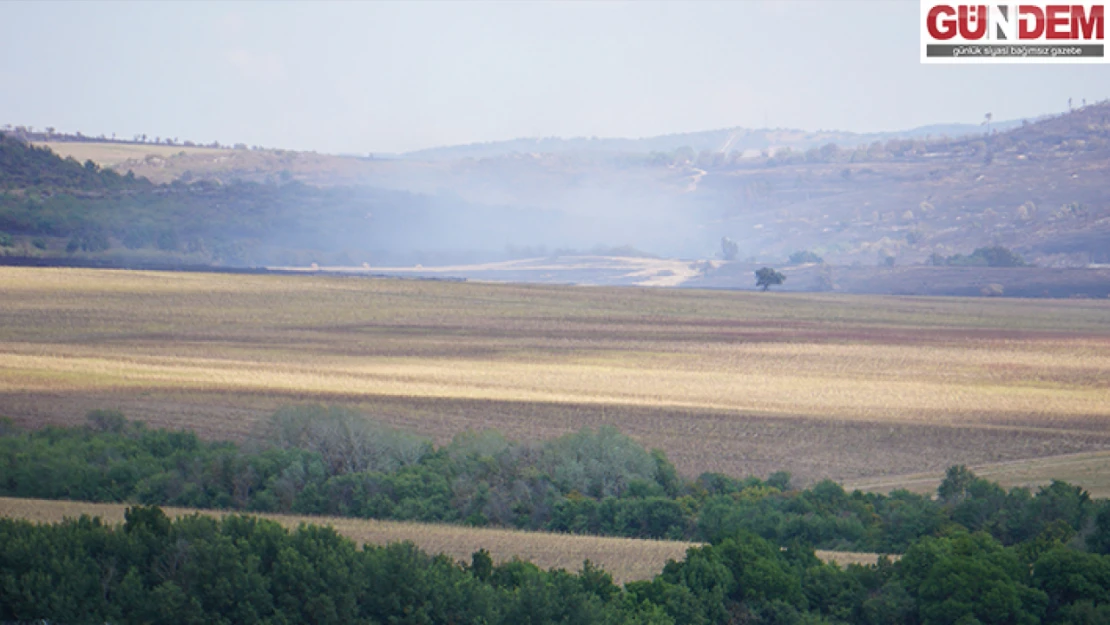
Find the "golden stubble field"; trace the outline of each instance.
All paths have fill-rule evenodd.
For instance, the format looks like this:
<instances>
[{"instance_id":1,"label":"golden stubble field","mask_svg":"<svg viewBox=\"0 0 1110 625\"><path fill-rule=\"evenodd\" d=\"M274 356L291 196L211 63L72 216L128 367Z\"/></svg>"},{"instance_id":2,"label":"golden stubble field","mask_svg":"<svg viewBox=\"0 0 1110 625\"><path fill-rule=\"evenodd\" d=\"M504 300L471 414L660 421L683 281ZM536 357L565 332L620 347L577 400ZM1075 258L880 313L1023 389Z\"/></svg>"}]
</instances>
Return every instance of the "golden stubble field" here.
<instances>
[{"instance_id":1,"label":"golden stubble field","mask_svg":"<svg viewBox=\"0 0 1110 625\"><path fill-rule=\"evenodd\" d=\"M988 464L1110 449L1110 301L925 298L513 285L332 277L2 268L0 272L0 412L25 425L80 422L88 408L113 407L158 425L196 428L209 437L241 437L261 415L282 404L310 401L353 405L381 420L445 440L461 430L495 427L518 439L552 436L586 426L613 424L649 446L663 448L688 475L711 469L736 474L791 470L803 481L824 477L853 480L932 472L954 463Z\"/></svg>"},{"instance_id":2,"label":"golden stubble field","mask_svg":"<svg viewBox=\"0 0 1110 625\"><path fill-rule=\"evenodd\" d=\"M1091 452L1060 455L980 465L969 467L979 476L997 482L1005 487L1026 487L1035 488L1052 478L1084 486L1092 496L1099 498L1110 498L1110 451ZM846 483L844 487L883 492L889 492L896 489L904 489L925 494L934 493L944 477L942 473L923 473L867 478Z\"/></svg>"},{"instance_id":3,"label":"golden stubble field","mask_svg":"<svg viewBox=\"0 0 1110 625\"><path fill-rule=\"evenodd\" d=\"M77 142L56 141L35 143L49 148L63 158L71 157L81 162L90 160L123 173L128 171L159 184L170 183L186 175L227 179L236 178L260 180L286 171L295 178L315 184L365 184L369 178L386 179L420 174L427 170L437 170L443 166L426 163L398 162L276 149L234 149L145 143L141 144L87 141Z\"/></svg>"},{"instance_id":4,"label":"golden stubble field","mask_svg":"<svg viewBox=\"0 0 1110 625\"><path fill-rule=\"evenodd\" d=\"M559 568L576 572L587 559L610 573L618 583L650 579L660 573L668 560L683 560L687 549L699 543L560 534L362 519L271 514L256 514L292 529L303 523L329 526L357 543L381 545L408 540L429 554L445 554L458 561L468 562L475 551L485 548L498 563L516 558L534 563L544 569ZM99 517L108 523L123 523L126 504L96 503L0 497L0 516L27 520L38 523L53 523L83 515ZM875 564L879 555L872 553L816 551L818 558L845 566L849 564ZM219 517L225 512L164 507L170 517L198 514Z\"/></svg>"},{"instance_id":5,"label":"golden stubble field","mask_svg":"<svg viewBox=\"0 0 1110 625\"><path fill-rule=\"evenodd\" d=\"M73 158L83 163L87 160L91 160L104 167L115 167L129 161L142 162L147 156L155 156L163 159L182 154L206 156L216 158L227 154L230 150L224 149L190 146L155 144L138 144L82 141L84 142L51 141L34 143L38 146L46 147L63 158Z\"/></svg>"},{"instance_id":6,"label":"golden stubble field","mask_svg":"<svg viewBox=\"0 0 1110 625\"><path fill-rule=\"evenodd\" d=\"M256 514L292 529L303 523L329 526L357 543L381 545L408 540L429 554L443 553L458 561L470 562L471 554L484 547L498 563L518 558L546 569L555 568L578 571L586 559L608 571L620 583L651 578L660 573L668 559L681 560L694 543L588 536L467 527L458 525L442 525L361 519L271 514ZM40 523L53 523L85 514L112 523L122 523L127 505L0 497L0 516L24 519ZM165 512L172 517L196 514L219 517L225 512L166 507ZM836 561L862 563L875 560L875 554L853 554L836 554ZM832 552L822 552L824 559L833 560Z\"/></svg>"}]
</instances>

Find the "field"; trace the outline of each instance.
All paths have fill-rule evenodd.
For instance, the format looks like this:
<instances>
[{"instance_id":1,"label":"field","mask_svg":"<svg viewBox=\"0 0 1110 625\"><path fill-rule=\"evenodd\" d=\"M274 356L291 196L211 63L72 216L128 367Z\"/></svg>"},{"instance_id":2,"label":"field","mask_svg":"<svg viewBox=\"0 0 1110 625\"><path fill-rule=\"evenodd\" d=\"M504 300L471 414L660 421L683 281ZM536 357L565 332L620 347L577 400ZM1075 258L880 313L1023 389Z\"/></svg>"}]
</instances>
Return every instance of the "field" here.
<instances>
[{"instance_id":1,"label":"field","mask_svg":"<svg viewBox=\"0 0 1110 625\"><path fill-rule=\"evenodd\" d=\"M34 143L49 148L63 158L72 157L81 162L91 160L104 167L113 168L123 173L129 170L156 183L169 183L184 176L261 181L283 173L316 184L365 184L369 176L380 174L376 181L382 186L392 186L384 182L401 172L407 175L421 173L430 166L419 164L407 168L390 161L379 161L311 152L271 149L256 150L181 146L177 145L55 141Z\"/></svg>"},{"instance_id":2,"label":"field","mask_svg":"<svg viewBox=\"0 0 1110 625\"><path fill-rule=\"evenodd\" d=\"M517 558L535 563L543 568L561 568L578 571L586 559L601 566L620 582L649 579L660 572L668 559L681 560L692 543L567 535L469 527L343 518L263 514L257 515L277 521L286 527L295 528L300 522L331 526L343 535L361 544L384 544L401 541L411 541L426 552L433 554L444 553L456 560L469 561L472 553L482 548L487 549L496 562L501 562ZM123 522L126 505L30 499L0 498L0 516L18 518L47 523L85 514L116 523ZM165 508L170 517L197 513L218 516L220 512L175 508ZM867 561L868 554L836 554L839 562Z\"/></svg>"},{"instance_id":3,"label":"field","mask_svg":"<svg viewBox=\"0 0 1110 625\"><path fill-rule=\"evenodd\" d=\"M194 428L209 437L243 437L256 420L281 404L311 401L352 405L383 421L445 441L460 430L495 428L518 440L550 437L587 426L614 425L648 446L663 448L687 476L710 470L742 475L791 470L800 485L823 477L852 481L940 472L950 464L989 465L1110 449L1110 301L925 298L461 283L329 277L3 268L0 272L0 412L25 425L80 422L90 408L112 407L155 425ZM1105 484L1101 468L1078 483Z\"/></svg>"},{"instance_id":4,"label":"field","mask_svg":"<svg viewBox=\"0 0 1110 625\"><path fill-rule=\"evenodd\" d=\"M487 549L497 563L517 558L532 562L545 569L556 568L577 571L586 559L602 567L620 583L651 578L660 573L667 560L682 560L687 549L697 543L583 536L455 526L330 517L311 517L291 515L260 514L289 528L305 523L331 526L341 534L361 544L383 544L408 540L430 554L444 553L456 560L469 561L471 554L481 548ZM87 514L114 523L123 523L126 505L0 497L0 516L25 519L35 522L50 523ZM818 551L817 556L824 560L842 565L875 563L878 555L865 553ZM197 513L218 516L219 512L166 507L166 513L173 517Z\"/></svg>"},{"instance_id":5,"label":"field","mask_svg":"<svg viewBox=\"0 0 1110 625\"><path fill-rule=\"evenodd\" d=\"M1081 484L1096 498L1110 498L1110 452L1090 452L998 463L971 467L976 474L996 482L1005 487L1033 487L1044 484L1048 479L1056 479L1075 484ZM914 474L864 479L848 483L845 487L884 492L901 489L924 493L934 493L944 476L939 473Z\"/></svg>"},{"instance_id":6,"label":"field","mask_svg":"<svg viewBox=\"0 0 1110 625\"><path fill-rule=\"evenodd\" d=\"M143 161L148 155L165 159L180 154L215 157L229 152L225 149L198 147L186 147L179 145L115 143L107 142L58 142L36 142L36 145L48 147L62 158L72 157L82 163L91 160L104 167L115 167L127 161Z\"/></svg>"}]
</instances>

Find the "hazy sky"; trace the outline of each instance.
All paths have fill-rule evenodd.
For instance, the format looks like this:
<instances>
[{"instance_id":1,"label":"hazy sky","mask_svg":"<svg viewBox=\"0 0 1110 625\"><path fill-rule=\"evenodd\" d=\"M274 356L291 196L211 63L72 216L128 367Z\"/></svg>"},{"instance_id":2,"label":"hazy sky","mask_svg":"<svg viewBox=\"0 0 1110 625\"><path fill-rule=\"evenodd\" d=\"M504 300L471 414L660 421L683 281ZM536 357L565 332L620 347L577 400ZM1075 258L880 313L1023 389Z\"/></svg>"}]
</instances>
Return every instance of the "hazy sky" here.
<instances>
[{"instance_id":1,"label":"hazy sky","mask_svg":"<svg viewBox=\"0 0 1110 625\"><path fill-rule=\"evenodd\" d=\"M875 131L952 121L977 122L990 110L999 121L1065 110L1068 96L1092 101L1110 97L1110 66L920 66L918 0L735 1L729 2L493 2L184 3L0 2L0 122L95 134L147 135L335 152L386 152L526 136L642 136L734 126Z\"/></svg>"}]
</instances>

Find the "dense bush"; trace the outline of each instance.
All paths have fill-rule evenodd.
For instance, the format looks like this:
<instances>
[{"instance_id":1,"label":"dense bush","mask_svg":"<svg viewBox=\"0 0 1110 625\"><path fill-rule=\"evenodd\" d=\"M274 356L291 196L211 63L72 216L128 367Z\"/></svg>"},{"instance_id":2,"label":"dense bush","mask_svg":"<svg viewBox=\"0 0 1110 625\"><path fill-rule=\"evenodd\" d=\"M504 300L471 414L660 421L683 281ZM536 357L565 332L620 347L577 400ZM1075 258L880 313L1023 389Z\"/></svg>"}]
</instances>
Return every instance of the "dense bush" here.
<instances>
[{"instance_id":1,"label":"dense bush","mask_svg":"<svg viewBox=\"0 0 1110 625\"><path fill-rule=\"evenodd\" d=\"M304 405L278 410L245 445L201 441L193 433L147 429L112 411L93 411L85 428L49 428L26 432L0 426L0 495L86 500L457 523L628 537L688 539L716 542L746 531L783 546L799 541L821 548L899 553L924 536L941 536L955 528L985 532L1006 546L1024 543L1062 527L1097 554L1110 552L1110 510L1077 487L1057 481L1034 492L1026 488L1003 489L960 466L950 469L936 499L904 491L882 494L844 491L836 482L824 481L803 490L793 488L787 474L739 479L709 472L690 482L681 478L661 451L649 452L614 429L587 430L542 443L514 444L495 432L464 432L445 446L373 422L350 410Z\"/></svg>"},{"instance_id":2,"label":"dense bush","mask_svg":"<svg viewBox=\"0 0 1110 625\"><path fill-rule=\"evenodd\" d=\"M171 521L157 508L130 508L123 527L111 527L86 517L50 527L0 519L0 621L167 623L568 623L669 622L648 607L631 604L607 575L587 565L579 576L560 571L544 572L529 563L514 562L494 567L480 553L474 555L479 567L458 564L442 556L430 557L409 544L359 548L330 529L305 525L291 532L270 521L232 515L221 520L195 516Z\"/></svg>"},{"instance_id":3,"label":"dense bush","mask_svg":"<svg viewBox=\"0 0 1110 625\"><path fill-rule=\"evenodd\" d=\"M62 160L48 148L35 146L0 134L0 189L48 188L77 189L88 191L131 188L150 185L145 179L136 179L132 176L122 176L110 169L103 170L89 160L83 165L71 158Z\"/></svg>"},{"instance_id":4,"label":"dense bush","mask_svg":"<svg viewBox=\"0 0 1110 625\"><path fill-rule=\"evenodd\" d=\"M495 564L484 550L474 553L469 564L424 554L409 543L359 547L330 529L305 524L290 532L273 522L245 516L167 518L159 508L129 507L124 525L110 526L86 517L49 526L0 519L0 622L190 623L525 623L536 624L645 623L849 624L858 625L969 623L1103 623L1110 615L1110 557L1070 550L1057 540L1044 540L1040 550L1005 547L986 534L959 531L914 542L900 561L842 568L822 563L806 545L795 542L784 548L742 531L713 544L688 550L684 561L670 561L655 579L616 586L609 575L586 562L578 573L544 571L521 560Z\"/></svg>"},{"instance_id":5,"label":"dense bush","mask_svg":"<svg viewBox=\"0 0 1110 625\"><path fill-rule=\"evenodd\" d=\"M23 431L0 419L0 495L312 513L494 525L620 536L690 538L707 541L651 581L630 583L623 591L604 573L586 563L579 574L544 572L524 561L496 565L481 551L466 565L425 555L410 545L358 548L329 529L303 527L291 533L272 523L246 517L167 519L157 508L131 507L121 528L84 518L50 526L0 520L0 621L122 622L385 623L852 623L1100 623L1110 616L1110 505L1060 481L1040 489L1004 489L959 466L949 470L935 499L899 490L890 495L850 492L828 480L799 491L782 472L765 480L709 474L685 482L661 452L649 452L614 430L585 431L541 444L515 444L494 432L466 432L442 448L341 409L307 406L279 410L246 445L201 441L194 433L147 429L114 411L92 411L87 427ZM815 559L811 546L904 553L900 561L843 570Z\"/></svg>"},{"instance_id":6,"label":"dense bush","mask_svg":"<svg viewBox=\"0 0 1110 625\"><path fill-rule=\"evenodd\" d=\"M975 249L970 255L957 254L952 256L944 257L934 253L930 260L935 265L960 266L997 267L1021 267L1027 264L1020 255L1005 247L996 246L994 247L984 247Z\"/></svg>"}]
</instances>

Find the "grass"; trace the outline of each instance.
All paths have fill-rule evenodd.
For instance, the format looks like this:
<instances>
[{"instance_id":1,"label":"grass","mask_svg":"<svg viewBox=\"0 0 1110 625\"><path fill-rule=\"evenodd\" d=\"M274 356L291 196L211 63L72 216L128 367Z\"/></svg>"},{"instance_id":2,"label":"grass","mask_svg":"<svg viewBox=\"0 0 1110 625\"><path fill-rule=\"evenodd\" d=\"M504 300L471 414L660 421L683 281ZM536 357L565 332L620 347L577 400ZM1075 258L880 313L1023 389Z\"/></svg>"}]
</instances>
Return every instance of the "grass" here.
<instances>
[{"instance_id":1,"label":"grass","mask_svg":"<svg viewBox=\"0 0 1110 625\"><path fill-rule=\"evenodd\" d=\"M72 157L80 162L91 160L104 167L114 167L131 160L141 161L149 156L168 158L184 153L188 155L202 155L215 157L228 152L228 150L215 148L175 146L156 144L131 144L104 142L36 142L35 145L48 147L62 158Z\"/></svg>"},{"instance_id":2,"label":"grass","mask_svg":"<svg viewBox=\"0 0 1110 625\"><path fill-rule=\"evenodd\" d=\"M804 481L821 477L850 480L937 471L953 463L983 464L1110 449L1110 301L1006 300L721 292L483 284L329 277L3 268L0 272L0 411L25 424L74 422L89 408L114 407L158 425L193 427L212 437L241 436L259 416L283 403L314 401L354 405L385 421L445 440L463 429L495 427L516 438L544 437L606 422L615 425L650 446L664 448L686 474L714 470L737 474L791 470Z\"/></svg>"},{"instance_id":3,"label":"grass","mask_svg":"<svg viewBox=\"0 0 1110 625\"><path fill-rule=\"evenodd\" d=\"M1110 452L1090 452L1004 462L970 467L977 475L999 483L1005 487L1026 487L1035 489L1048 484L1053 478L1081 485L1095 498L1110 498ZM943 478L943 474L934 473L917 474L860 480L846 485L850 487L879 492L889 492L896 489L903 489L923 493L934 493Z\"/></svg>"},{"instance_id":4,"label":"grass","mask_svg":"<svg viewBox=\"0 0 1110 625\"><path fill-rule=\"evenodd\" d=\"M257 514L292 529L305 522L331 526L341 534L361 544L382 544L409 540L425 551L433 554L444 553L456 560L469 561L471 554L482 548L487 549L497 563L517 558L532 562L545 569L560 568L576 571L587 558L611 574L618 583L650 579L661 572L667 560L682 560L687 550L698 543L572 535L457 526L329 517L267 514ZM0 516L29 520L40 523L52 523L82 515L97 516L108 522L123 523L126 504L113 504L0 497ZM818 558L845 566L849 564L875 564L877 554L847 552L817 551ZM220 516L226 513L182 508L163 508L172 517L194 514Z\"/></svg>"},{"instance_id":5,"label":"grass","mask_svg":"<svg viewBox=\"0 0 1110 625\"><path fill-rule=\"evenodd\" d=\"M130 144L85 141L81 142L35 142L41 146L46 145L63 158L72 157L81 162L91 160L104 167L114 168L123 173L129 170L156 183L170 183L188 174L197 177L213 177L225 179L264 180L268 177L282 173L317 184L365 184L374 177L379 180L395 179L399 176L411 176L414 170L436 169L428 164L414 164L391 161L373 161L350 157L275 149L252 150L157 144Z\"/></svg>"},{"instance_id":6,"label":"grass","mask_svg":"<svg viewBox=\"0 0 1110 625\"><path fill-rule=\"evenodd\" d=\"M530 561L544 568L580 569L584 560L588 559L611 573L618 582L650 579L659 573L668 559L681 560L693 543L570 535L458 526L330 517L318 517L291 515L257 514L292 529L304 522L331 526L341 534L361 544L384 544L401 541L410 541L431 554L444 553L456 560L469 561L472 553L482 548L486 548L497 563L515 558ZM111 504L12 498L0 498L0 516L50 523L82 515L97 516L108 522L123 523L126 504ZM226 513L180 508L164 508L170 516L182 516L196 513L219 517Z\"/></svg>"}]
</instances>

